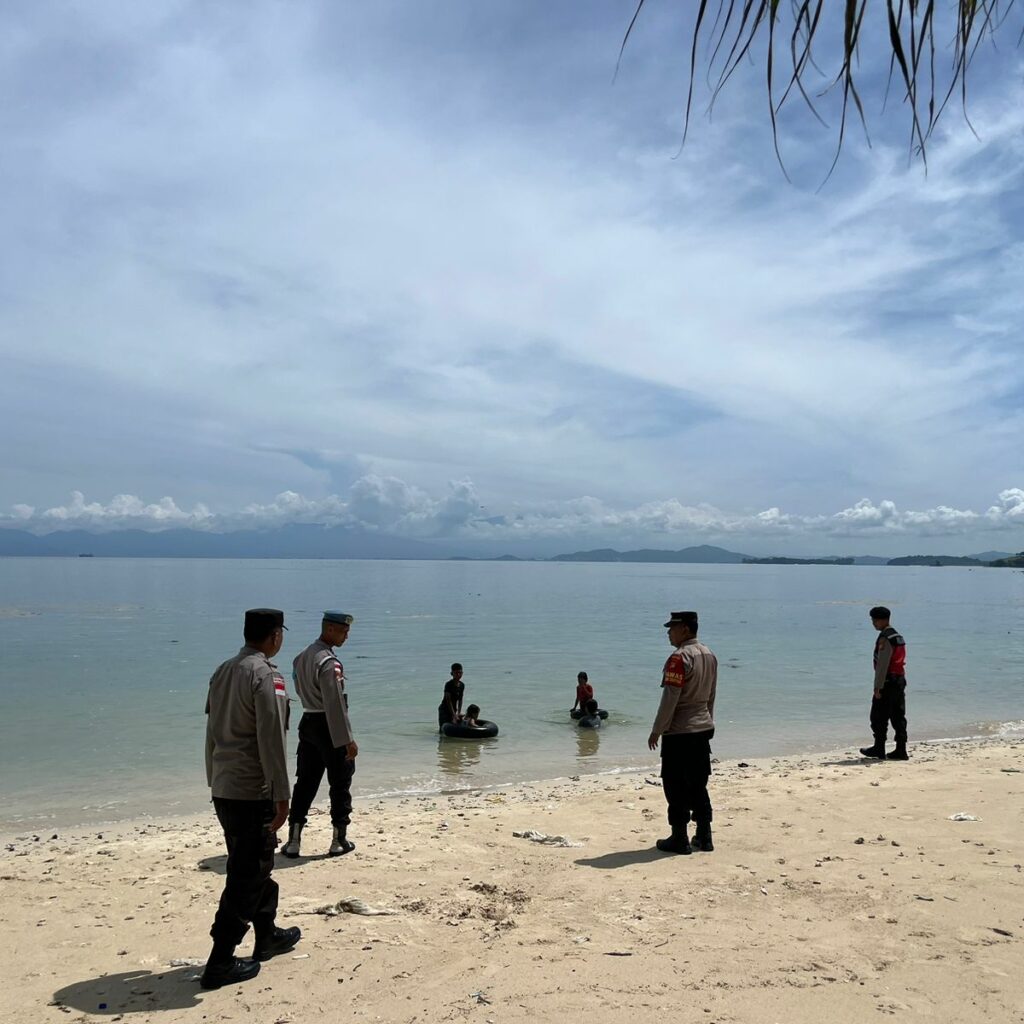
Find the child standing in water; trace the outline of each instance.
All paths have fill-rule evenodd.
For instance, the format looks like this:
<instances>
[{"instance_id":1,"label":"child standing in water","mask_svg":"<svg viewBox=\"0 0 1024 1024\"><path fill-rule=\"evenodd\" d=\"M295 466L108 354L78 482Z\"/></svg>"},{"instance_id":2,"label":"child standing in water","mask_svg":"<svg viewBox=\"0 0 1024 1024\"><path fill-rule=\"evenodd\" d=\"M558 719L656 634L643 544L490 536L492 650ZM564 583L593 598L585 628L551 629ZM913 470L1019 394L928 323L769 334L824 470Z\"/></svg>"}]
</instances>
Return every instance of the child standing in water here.
<instances>
[{"instance_id":1,"label":"child standing in water","mask_svg":"<svg viewBox=\"0 0 1024 1024\"><path fill-rule=\"evenodd\" d=\"M464 692L463 673L463 666L459 663L452 663L451 668L451 678L444 685L443 697L438 709L439 728L445 724L457 722L462 716L462 704Z\"/></svg>"}]
</instances>

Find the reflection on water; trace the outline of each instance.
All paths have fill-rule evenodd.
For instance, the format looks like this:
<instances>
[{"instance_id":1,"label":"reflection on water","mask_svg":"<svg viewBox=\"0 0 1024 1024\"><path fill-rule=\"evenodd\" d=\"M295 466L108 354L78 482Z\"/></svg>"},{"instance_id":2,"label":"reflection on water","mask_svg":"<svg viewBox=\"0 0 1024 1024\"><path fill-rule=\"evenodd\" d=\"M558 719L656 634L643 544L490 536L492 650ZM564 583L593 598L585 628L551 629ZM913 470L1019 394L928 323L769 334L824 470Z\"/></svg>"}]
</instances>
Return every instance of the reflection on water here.
<instances>
[{"instance_id":1,"label":"reflection on water","mask_svg":"<svg viewBox=\"0 0 1024 1024\"><path fill-rule=\"evenodd\" d=\"M577 726L576 729L577 751L577 757L581 759L590 758L597 755L599 747L601 728L584 728Z\"/></svg>"},{"instance_id":2,"label":"reflection on water","mask_svg":"<svg viewBox=\"0 0 1024 1024\"><path fill-rule=\"evenodd\" d=\"M441 736L438 741L438 768L444 775L465 775L479 764L483 749L493 743L495 739L468 740Z\"/></svg>"}]
</instances>

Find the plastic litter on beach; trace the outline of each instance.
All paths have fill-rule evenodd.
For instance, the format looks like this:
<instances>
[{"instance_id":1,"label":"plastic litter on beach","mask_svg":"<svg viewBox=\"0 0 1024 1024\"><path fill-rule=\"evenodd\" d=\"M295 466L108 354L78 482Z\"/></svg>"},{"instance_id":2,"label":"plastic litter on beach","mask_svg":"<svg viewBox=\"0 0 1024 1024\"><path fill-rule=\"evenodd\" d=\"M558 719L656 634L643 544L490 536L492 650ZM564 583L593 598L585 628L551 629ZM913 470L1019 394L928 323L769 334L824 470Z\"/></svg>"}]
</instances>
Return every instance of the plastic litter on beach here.
<instances>
[{"instance_id":1,"label":"plastic litter on beach","mask_svg":"<svg viewBox=\"0 0 1024 1024\"><path fill-rule=\"evenodd\" d=\"M970 814L962 811L961 812L957 812L949 816L947 820L960 822L969 821L982 821L979 817Z\"/></svg>"},{"instance_id":2,"label":"plastic litter on beach","mask_svg":"<svg viewBox=\"0 0 1024 1024\"><path fill-rule=\"evenodd\" d=\"M576 848L584 846L582 842L578 842L561 835L549 835L532 829L523 831L513 831L513 837L522 838L544 845L559 847L569 847Z\"/></svg>"},{"instance_id":3,"label":"plastic litter on beach","mask_svg":"<svg viewBox=\"0 0 1024 1024\"><path fill-rule=\"evenodd\" d=\"M301 911L297 913L314 914L332 917L344 913L349 913L364 916L395 916L401 912L392 909L371 907L359 898L341 899L335 903L322 906L309 911Z\"/></svg>"}]
</instances>

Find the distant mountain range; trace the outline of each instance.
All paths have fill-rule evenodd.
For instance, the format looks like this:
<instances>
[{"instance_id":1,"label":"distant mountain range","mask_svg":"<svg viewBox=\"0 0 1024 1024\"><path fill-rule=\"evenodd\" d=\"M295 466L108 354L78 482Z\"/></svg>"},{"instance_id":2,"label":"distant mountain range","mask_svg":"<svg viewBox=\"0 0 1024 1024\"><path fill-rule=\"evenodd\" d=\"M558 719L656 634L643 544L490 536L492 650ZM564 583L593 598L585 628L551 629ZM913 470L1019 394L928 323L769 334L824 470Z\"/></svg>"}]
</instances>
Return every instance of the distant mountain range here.
<instances>
[{"instance_id":1,"label":"distant mountain range","mask_svg":"<svg viewBox=\"0 0 1024 1024\"><path fill-rule=\"evenodd\" d=\"M692 563L738 564L743 562L748 556L711 545L698 545L674 551L651 549L644 549L622 552L606 548L554 556L550 561L575 562L617 562Z\"/></svg>"},{"instance_id":2,"label":"distant mountain range","mask_svg":"<svg viewBox=\"0 0 1024 1024\"><path fill-rule=\"evenodd\" d=\"M457 554L437 543L402 538L357 528L293 524L274 528L218 533L179 529L151 532L131 529L98 534L82 530L55 531L41 536L17 529L0 529L0 556L70 556L133 557L369 559L479 560ZM529 559L507 554L484 561L529 561L716 564L766 563L777 564L934 565L982 565L1002 559L1001 564L1016 564L1010 552L988 551L969 556L919 555L890 559L877 556L826 556L802 558L787 556L754 556L707 544L674 550L642 549L623 551L604 548L555 555L549 559Z\"/></svg>"},{"instance_id":3,"label":"distant mountain range","mask_svg":"<svg viewBox=\"0 0 1024 1024\"><path fill-rule=\"evenodd\" d=\"M1009 557L1009 553L992 551L970 556L907 556L893 559L877 556L825 556L802 558L783 556L751 556L708 544L676 550L644 549L622 552L611 549L598 549L554 556L550 561L593 562L625 562L739 564L823 564L846 565L909 565L913 564L972 565L983 565L995 560Z\"/></svg>"}]
</instances>

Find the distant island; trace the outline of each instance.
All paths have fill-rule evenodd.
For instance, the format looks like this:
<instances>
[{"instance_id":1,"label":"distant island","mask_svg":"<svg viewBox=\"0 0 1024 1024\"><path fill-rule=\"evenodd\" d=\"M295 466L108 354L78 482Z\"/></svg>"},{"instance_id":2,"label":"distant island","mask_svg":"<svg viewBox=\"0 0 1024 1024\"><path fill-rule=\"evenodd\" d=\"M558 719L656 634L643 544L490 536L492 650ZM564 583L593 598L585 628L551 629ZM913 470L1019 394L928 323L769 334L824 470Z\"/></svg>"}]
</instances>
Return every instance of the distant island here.
<instances>
[{"instance_id":1,"label":"distant island","mask_svg":"<svg viewBox=\"0 0 1024 1024\"><path fill-rule=\"evenodd\" d=\"M98 558L228 558L438 560L510 562L690 564L909 566L984 566L1024 568L1024 552L986 551L965 556L943 555L912 555L890 558L873 555L814 556L752 555L705 543L673 550L646 548L621 551L611 548L597 548L547 556L504 554L480 556L458 551L459 541L451 538L411 539L355 527L291 524L276 527L218 532L178 528L155 531L128 529L96 533L81 529L57 530L38 535L15 527L0 527L0 557L31 556Z\"/></svg>"},{"instance_id":2,"label":"distant island","mask_svg":"<svg viewBox=\"0 0 1024 1024\"><path fill-rule=\"evenodd\" d=\"M1024 552L1019 552L1018 554L992 560L988 564L993 567L1024 568Z\"/></svg>"},{"instance_id":3,"label":"distant island","mask_svg":"<svg viewBox=\"0 0 1024 1024\"><path fill-rule=\"evenodd\" d=\"M608 548L557 555L549 560L556 562L595 562L674 563L736 564L742 563L748 556L711 545L697 545L673 551L653 549L643 549L621 552Z\"/></svg>"},{"instance_id":4,"label":"distant island","mask_svg":"<svg viewBox=\"0 0 1024 1024\"><path fill-rule=\"evenodd\" d=\"M990 564L974 557L960 556L930 555L917 555L913 556L904 556L890 560L887 564L896 566L923 565L938 567L947 566L981 566Z\"/></svg>"},{"instance_id":5,"label":"distant island","mask_svg":"<svg viewBox=\"0 0 1024 1024\"><path fill-rule=\"evenodd\" d=\"M743 558L743 564L799 565L854 565L854 557L824 558L796 558L776 556L757 558Z\"/></svg>"}]
</instances>

